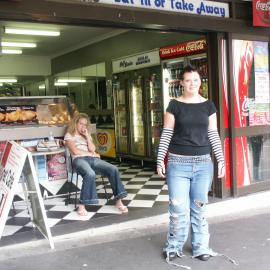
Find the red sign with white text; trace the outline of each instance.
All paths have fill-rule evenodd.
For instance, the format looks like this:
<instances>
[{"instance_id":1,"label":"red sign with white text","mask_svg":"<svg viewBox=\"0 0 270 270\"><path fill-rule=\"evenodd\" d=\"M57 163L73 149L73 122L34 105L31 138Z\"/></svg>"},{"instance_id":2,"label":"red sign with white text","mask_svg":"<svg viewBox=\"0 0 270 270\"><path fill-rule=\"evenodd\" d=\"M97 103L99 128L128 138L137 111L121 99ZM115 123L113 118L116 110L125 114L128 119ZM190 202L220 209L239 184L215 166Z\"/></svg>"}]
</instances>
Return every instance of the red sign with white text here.
<instances>
[{"instance_id":1,"label":"red sign with white text","mask_svg":"<svg viewBox=\"0 0 270 270\"><path fill-rule=\"evenodd\" d=\"M170 58L179 56L184 55L196 54L198 53L205 52L206 50L206 41L205 39L201 39L199 40L191 41L171 46L164 47L160 48L160 58Z\"/></svg>"},{"instance_id":2,"label":"red sign with white text","mask_svg":"<svg viewBox=\"0 0 270 270\"><path fill-rule=\"evenodd\" d=\"M270 1L268 0L253 0L253 25L256 26L261 26L270 27Z\"/></svg>"}]
</instances>

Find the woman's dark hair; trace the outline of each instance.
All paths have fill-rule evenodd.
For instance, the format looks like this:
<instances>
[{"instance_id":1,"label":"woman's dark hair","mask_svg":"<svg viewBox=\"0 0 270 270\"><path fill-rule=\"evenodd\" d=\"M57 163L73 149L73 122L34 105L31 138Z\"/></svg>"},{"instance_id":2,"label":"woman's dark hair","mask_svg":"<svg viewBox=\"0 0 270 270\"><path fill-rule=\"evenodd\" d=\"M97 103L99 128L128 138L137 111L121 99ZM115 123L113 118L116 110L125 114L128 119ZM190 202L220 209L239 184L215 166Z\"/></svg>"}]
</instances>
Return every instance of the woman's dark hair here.
<instances>
[{"instance_id":1,"label":"woman's dark hair","mask_svg":"<svg viewBox=\"0 0 270 270\"><path fill-rule=\"evenodd\" d=\"M183 80L184 76L185 73L196 72L200 75L200 74L197 68L194 66L190 64L189 64L185 66L182 70L180 74L180 80Z\"/></svg>"}]
</instances>

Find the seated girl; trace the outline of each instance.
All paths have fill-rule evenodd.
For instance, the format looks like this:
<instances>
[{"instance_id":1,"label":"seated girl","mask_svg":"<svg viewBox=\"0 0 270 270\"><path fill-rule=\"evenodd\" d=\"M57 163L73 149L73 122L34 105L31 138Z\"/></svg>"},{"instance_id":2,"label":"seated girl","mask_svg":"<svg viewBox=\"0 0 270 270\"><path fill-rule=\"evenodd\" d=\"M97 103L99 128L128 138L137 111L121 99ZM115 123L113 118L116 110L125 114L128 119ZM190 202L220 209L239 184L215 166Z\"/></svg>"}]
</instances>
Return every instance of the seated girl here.
<instances>
[{"instance_id":1,"label":"seated girl","mask_svg":"<svg viewBox=\"0 0 270 270\"><path fill-rule=\"evenodd\" d=\"M88 115L84 113L77 113L71 121L64 139L66 145L71 153L73 166L76 172L82 176L83 180L80 196L80 203L77 210L78 214L83 216L87 215L87 211L84 205L91 204L98 204L98 198L96 188L96 174L107 176L111 185L115 201L115 206L123 213L128 213L128 208L122 203L122 199L127 196L127 194L120 179L119 171L117 167L107 162L100 159L100 155L95 152L96 148L89 132L90 121Z\"/></svg>"}]
</instances>

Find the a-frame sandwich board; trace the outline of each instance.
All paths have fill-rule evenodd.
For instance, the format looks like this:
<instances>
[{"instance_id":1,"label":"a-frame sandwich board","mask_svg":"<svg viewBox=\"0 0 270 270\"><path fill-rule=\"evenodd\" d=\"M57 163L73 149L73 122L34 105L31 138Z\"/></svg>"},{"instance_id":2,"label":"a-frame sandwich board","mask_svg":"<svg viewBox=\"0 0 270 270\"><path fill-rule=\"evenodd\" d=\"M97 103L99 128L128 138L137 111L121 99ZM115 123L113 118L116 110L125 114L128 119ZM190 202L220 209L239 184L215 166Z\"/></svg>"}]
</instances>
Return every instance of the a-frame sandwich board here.
<instances>
[{"instance_id":1,"label":"a-frame sandwich board","mask_svg":"<svg viewBox=\"0 0 270 270\"><path fill-rule=\"evenodd\" d=\"M0 239L1 237L5 226L15 193L19 184L22 184L25 195L25 199L28 206L29 212L33 225L37 227L42 234L48 239L51 248L54 249L54 244L48 222L43 200L41 194L36 171L31 153L13 141L7 141L0 165Z\"/></svg>"}]
</instances>

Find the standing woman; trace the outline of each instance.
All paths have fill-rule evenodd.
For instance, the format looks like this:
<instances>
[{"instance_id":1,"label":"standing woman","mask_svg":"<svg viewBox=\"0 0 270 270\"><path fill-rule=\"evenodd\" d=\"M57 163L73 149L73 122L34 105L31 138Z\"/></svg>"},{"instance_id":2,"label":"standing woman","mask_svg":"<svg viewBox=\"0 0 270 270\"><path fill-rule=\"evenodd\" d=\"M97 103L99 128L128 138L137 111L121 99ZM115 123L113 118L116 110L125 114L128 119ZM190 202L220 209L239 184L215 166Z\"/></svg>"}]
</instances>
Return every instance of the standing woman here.
<instances>
[{"instance_id":1,"label":"standing woman","mask_svg":"<svg viewBox=\"0 0 270 270\"><path fill-rule=\"evenodd\" d=\"M69 148L72 158L72 162L76 172L82 176L83 182L80 197L80 203L77 211L79 215L83 216L87 215L87 211L84 205L91 204L98 204L98 198L96 190L96 173L108 177L110 183L112 188L116 206L121 213L128 213L128 208L122 203L122 199L127 196L127 194L120 179L119 171L117 167L107 162L100 159L100 155L95 152L96 148L89 133L89 129L90 121L88 115L84 113L76 113L74 117L71 121L64 139L67 147Z\"/></svg>"},{"instance_id":2,"label":"standing woman","mask_svg":"<svg viewBox=\"0 0 270 270\"><path fill-rule=\"evenodd\" d=\"M205 210L208 199L208 193L211 186L213 175L213 164L210 156L211 146L218 162L218 177L221 178L225 176L224 159L220 139L217 130L217 121L215 105L210 101L202 97L199 93L201 83L201 79L197 70L193 67L189 65L184 68L181 74L181 84L183 88L182 96L170 101L164 119L164 126L159 146L157 161L157 172L160 177L165 178L165 172L168 187L169 197L169 210L170 220L166 246L164 248L164 256L168 262L183 254L183 247L188 237L189 229L191 222L191 232L192 256L205 261L216 254L209 247L209 237L208 224L205 218ZM165 171L164 159L168 151L168 158L167 173Z\"/></svg>"}]
</instances>

